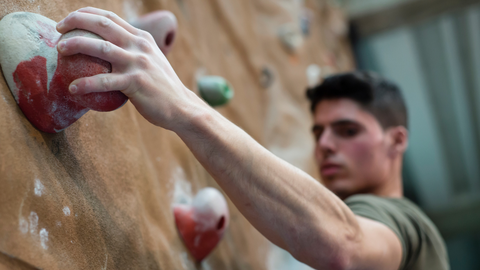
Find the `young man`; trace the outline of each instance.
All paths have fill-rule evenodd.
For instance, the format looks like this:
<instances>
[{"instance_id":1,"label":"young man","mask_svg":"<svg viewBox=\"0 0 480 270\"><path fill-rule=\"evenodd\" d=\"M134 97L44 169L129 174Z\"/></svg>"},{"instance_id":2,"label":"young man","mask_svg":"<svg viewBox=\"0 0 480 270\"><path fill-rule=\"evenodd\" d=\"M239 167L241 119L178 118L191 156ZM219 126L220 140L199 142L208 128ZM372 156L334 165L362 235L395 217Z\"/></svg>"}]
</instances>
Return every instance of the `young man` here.
<instances>
[{"instance_id":1,"label":"young man","mask_svg":"<svg viewBox=\"0 0 480 270\"><path fill-rule=\"evenodd\" d=\"M399 88L394 84L372 73L356 72L330 76L320 85L307 91L307 96L311 102L311 110L314 116L314 125L312 129L316 139L315 155L322 178L326 187L342 199L357 216L377 221L385 225L396 234L402 245L402 261L400 269L448 269L448 259L443 241L434 225L417 207L403 197L401 173L403 154L407 147L408 138L407 123L407 110Z\"/></svg>"},{"instance_id":2,"label":"young man","mask_svg":"<svg viewBox=\"0 0 480 270\"><path fill-rule=\"evenodd\" d=\"M113 13L93 8L85 8L72 13L57 25L57 30L62 33L76 28L88 30L102 36L106 41L75 37L60 42L57 47L60 54L67 55L81 53L98 57L112 63L113 72L73 81L69 89L74 94L119 90L126 94L140 113L151 123L173 131L183 140L197 158L218 183L245 217L265 236L277 245L285 249L301 261L317 269L377 269L381 270L412 269L448 269L445 251L442 242L433 226L424 226L428 221L415 207L401 198L400 171L401 159L407 143L407 133L405 127L397 126L385 129L365 105L349 98L322 98L314 105L316 124L315 131L318 137L317 156L321 166L321 172L332 192L305 173L273 155L243 131L207 105L183 85L149 34L133 27ZM396 197L391 199L371 196L353 196L344 203L342 199L359 192L370 192L376 195Z\"/></svg>"}]
</instances>

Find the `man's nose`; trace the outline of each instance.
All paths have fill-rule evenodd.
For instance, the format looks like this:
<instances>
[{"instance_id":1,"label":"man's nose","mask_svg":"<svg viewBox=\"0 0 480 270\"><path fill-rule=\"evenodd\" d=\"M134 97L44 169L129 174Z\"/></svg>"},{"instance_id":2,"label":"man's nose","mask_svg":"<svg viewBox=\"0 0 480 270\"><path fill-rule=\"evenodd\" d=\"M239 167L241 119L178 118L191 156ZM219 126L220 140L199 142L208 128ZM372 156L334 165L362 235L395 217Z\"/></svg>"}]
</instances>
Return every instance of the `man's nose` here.
<instances>
[{"instance_id":1,"label":"man's nose","mask_svg":"<svg viewBox=\"0 0 480 270\"><path fill-rule=\"evenodd\" d=\"M331 129L326 129L317 140L317 149L321 151L323 154L332 153L336 151L336 146L335 137Z\"/></svg>"}]
</instances>

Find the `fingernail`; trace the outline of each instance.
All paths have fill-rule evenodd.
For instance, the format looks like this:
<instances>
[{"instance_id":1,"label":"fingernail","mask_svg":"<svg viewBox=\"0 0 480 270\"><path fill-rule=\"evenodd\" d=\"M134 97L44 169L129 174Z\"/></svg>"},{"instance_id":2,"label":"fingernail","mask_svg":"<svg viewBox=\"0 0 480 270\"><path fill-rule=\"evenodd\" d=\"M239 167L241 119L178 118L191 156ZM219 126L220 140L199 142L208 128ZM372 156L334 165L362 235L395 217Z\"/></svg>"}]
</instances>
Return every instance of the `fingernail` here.
<instances>
[{"instance_id":1,"label":"fingernail","mask_svg":"<svg viewBox=\"0 0 480 270\"><path fill-rule=\"evenodd\" d=\"M63 51L65 49L66 41L62 41L60 42L59 42L57 46L60 51Z\"/></svg>"},{"instance_id":2,"label":"fingernail","mask_svg":"<svg viewBox=\"0 0 480 270\"><path fill-rule=\"evenodd\" d=\"M64 25L64 20L63 20L59 22L58 22L56 27L58 28L56 29L59 29L63 27Z\"/></svg>"},{"instance_id":3,"label":"fingernail","mask_svg":"<svg viewBox=\"0 0 480 270\"><path fill-rule=\"evenodd\" d=\"M75 94L78 90L76 85L70 85L69 90L72 94Z\"/></svg>"}]
</instances>

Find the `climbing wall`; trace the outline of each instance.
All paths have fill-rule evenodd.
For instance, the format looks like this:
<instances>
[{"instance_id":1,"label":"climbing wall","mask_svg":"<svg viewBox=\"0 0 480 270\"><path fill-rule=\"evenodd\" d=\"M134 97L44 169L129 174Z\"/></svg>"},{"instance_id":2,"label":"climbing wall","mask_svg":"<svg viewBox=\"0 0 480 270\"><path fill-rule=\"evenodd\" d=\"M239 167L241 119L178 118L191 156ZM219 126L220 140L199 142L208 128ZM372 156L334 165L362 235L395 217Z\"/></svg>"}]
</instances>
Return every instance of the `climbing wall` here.
<instances>
[{"instance_id":1,"label":"climbing wall","mask_svg":"<svg viewBox=\"0 0 480 270\"><path fill-rule=\"evenodd\" d=\"M64 131L56 134L48 134L36 130L23 115L2 77L0 84L0 269L273 269L286 269L279 265L284 256L256 231L227 198L231 219L222 241L203 262L197 263L186 249L178 235L172 211L172 203L187 202L203 187L219 187L175 134L152 125L142 118L130 103L113 112L89 112ZM341 12L323 1L279 0L106 0L1 0L0 5L0 18L11 12L22 11L34 12L58 21L74 10L86 6L93 6L113 11L128 20L158 9L170 10L177 16L179 27L174 46L168 58L186 86L196 92L196 78L203 75L218 75L228 79L236 92L230 104L217 109L224 115L277 155L317 177L313 159L313 139L310 134L311 120L304 94L307 83L306 68L313 63L319 66L324 74L353 69L352 59L346 37L346 24Z\"/></svg>"}]
</instances>

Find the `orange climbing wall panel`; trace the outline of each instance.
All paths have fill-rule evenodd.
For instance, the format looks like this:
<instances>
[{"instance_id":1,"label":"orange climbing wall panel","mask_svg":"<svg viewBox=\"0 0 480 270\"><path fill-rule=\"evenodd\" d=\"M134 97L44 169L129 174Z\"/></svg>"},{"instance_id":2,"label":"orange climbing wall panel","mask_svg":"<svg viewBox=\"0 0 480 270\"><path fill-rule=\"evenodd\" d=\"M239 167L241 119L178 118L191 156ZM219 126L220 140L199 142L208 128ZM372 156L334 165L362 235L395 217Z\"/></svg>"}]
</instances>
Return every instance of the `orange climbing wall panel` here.
<instances>
[{"instance_id":1,"label":"orange climbing wall panel","mask_svg":"<svg viewBox=\"0 0 480 270\"><path fill-rule=\"evenodd\" d=\"M0 269L272 269L268 262L271 244L257 232L228 200L232 221L219 245L202 264L196 264L186 250L177 233L171 209L172 202L182 196L191 196L204 187L217 185L175 134L152 125L142 118L130 103L115 112L103 113L91 111L64 131L57 134L48 134L37 131L22 114L4 80L0 77ZM313 140L309 132L311 121L304 94L307 83L305 71L309 64L330 65L332 70L341 71L353 68L349 47L345 39L345 22L340 12L320 0L307 0L304 5L311 11L311 33L293 53L285 49L277 35L280 26L287 23L298 24L298 19L303 10L298 1L258 0L104 0L2 0L0 4L0 17L12 12L21 11L35 12L58 21L74 10L84 6L93 6L113 11L127 20L156 9L168 9L178 17L179 30L173 49L168 57L185 85L195 91L195 78L198 74L219 75L229 80L235 90L234 100L218 110L274 153L316 177L316 172L312 157ZM271 80L267 87L263 87L261 73L265 68L269 71Z\"/></svg>"}]
</instances>

